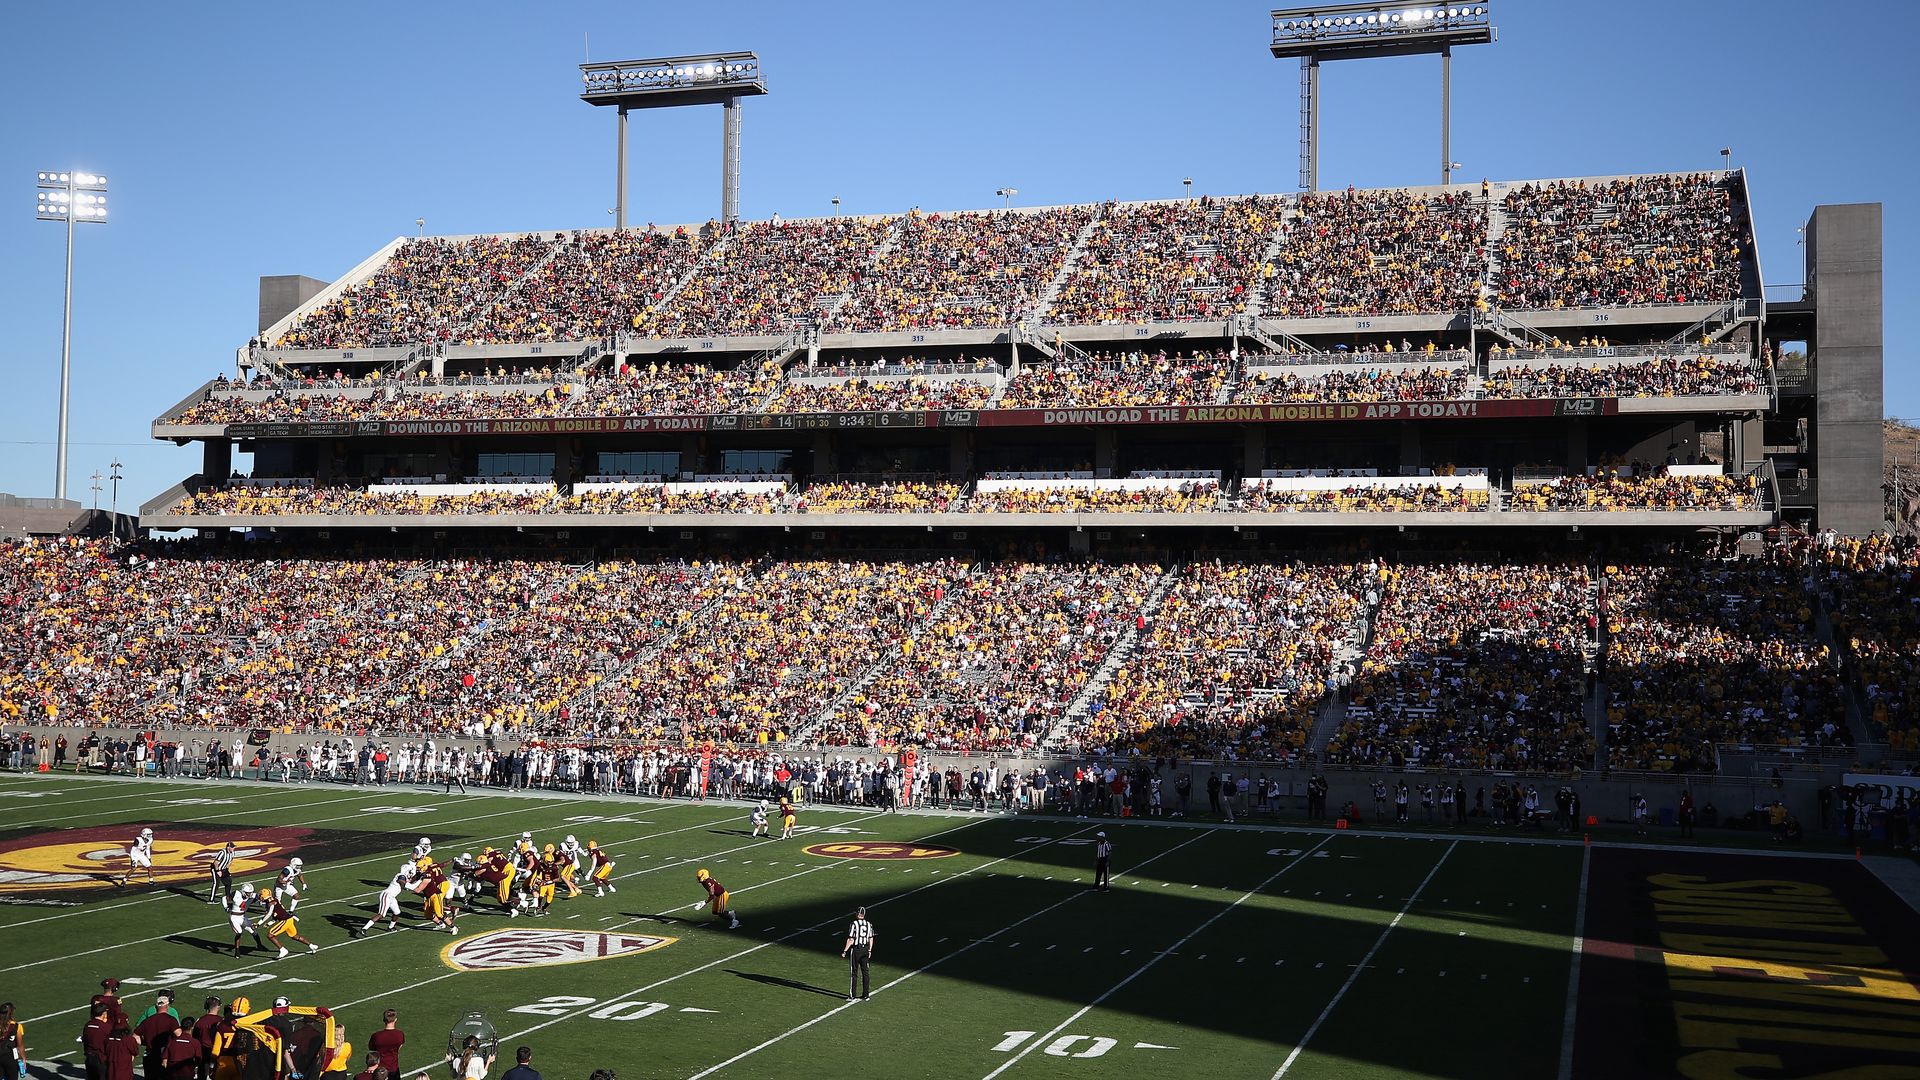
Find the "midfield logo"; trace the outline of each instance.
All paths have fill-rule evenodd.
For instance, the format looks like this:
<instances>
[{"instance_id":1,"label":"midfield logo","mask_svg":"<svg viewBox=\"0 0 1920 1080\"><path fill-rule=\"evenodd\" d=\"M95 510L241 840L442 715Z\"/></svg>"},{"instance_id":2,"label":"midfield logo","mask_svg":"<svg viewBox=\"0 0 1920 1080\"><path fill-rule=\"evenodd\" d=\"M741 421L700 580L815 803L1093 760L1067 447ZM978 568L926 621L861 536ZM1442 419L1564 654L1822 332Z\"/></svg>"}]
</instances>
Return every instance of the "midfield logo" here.
<instances>
[{"instance_id":1,"label":"midfield logo","mask_svg":"<svg viewBox=\"0 0 1920 1080\"><path fill-rule=\"evenodd\" d=\"M441 958L448 966L461 971L494 970L579 963L647 952L672 944L677 938L646 935L516 928L496 931L457 941L443 948Z\"/></svg>"},{"instance_id":2,"label":"midfield logo","mask_svg":"<svg viewBox=\"0 0 1920 1080\"><path fill-rule=\"evenodd\" d=\"M864 842L855 841L811 845L802 849L805 854L832 858L866 860L909 860L943 858L960 854L957 850L948 847L885 842Z\"/></svg>"}]
</instances>

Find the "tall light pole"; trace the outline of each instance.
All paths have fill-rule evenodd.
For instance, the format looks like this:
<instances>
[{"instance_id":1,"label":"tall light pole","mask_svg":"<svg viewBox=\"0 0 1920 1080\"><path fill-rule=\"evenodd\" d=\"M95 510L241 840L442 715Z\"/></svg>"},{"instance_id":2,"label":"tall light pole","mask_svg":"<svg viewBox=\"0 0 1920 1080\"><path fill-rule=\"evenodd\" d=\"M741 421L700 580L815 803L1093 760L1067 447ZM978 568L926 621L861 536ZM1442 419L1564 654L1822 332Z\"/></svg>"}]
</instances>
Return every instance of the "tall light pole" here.
<instances>
[{"instance_id":1,"label":"tall light pole","mask_svg":"<svg viewBox=\"0 0 1920 1080\"><path fill-rule=\"evenodd\" d=\"M1185 177L1182 181L1186 200L1191 202L1191 190L1193 181L1191 177Z\"/></svg>"},{"instance_id":2,"label":"tall light pole","mask_svg":"<svg viewBox=\"0 0 1920 1080\"><path fill-rule=\"evenodd\" d=\"M110 464L110 479L112 487L111 494L110 512L117 522L117 491L119 482L123 479L122 469L123 465L116 457Z\"/></svg>"},{"instance_id":3,"label":"tall light pole","mask_svg":"<svg viewBox=\"0 0 1920 1080\"><path fill-rule=\"evenodd\" d=\"M66 171L37 173L36 217L40 220L64 222L66 226L66 253L62 350L54 497L62 501L66 497L74 228L75 221L101 223L106 221L106 177L90 173Z\"/></svg>"},{"instance_id":4,"label":"tall light pole","mask_svg":"<svg viewBox=\"0 0 1920 1080\"><path fill-rule=\"evenodd\" d=\"M831 204L833 208L833 217L837 219L840 215L840 210L841 202L840 198L836 196L831 199Z\"/></svg>"},{"instance_id":5,"label":"tall light pole","mask_svg":"<svg viewBox=\"0 0 1920 1080\"><path fill-rule=\"evenodd\" d=\"M627 117L630 110L710 104L723 105L722 223L738 220L740 161L741 97L767 94L757 55L751 52L728 52L579 65L584 85L581 99L595 106L613 106L617 111L615 229L626 229Z\"/></svg>"},{"instance_id":6,"label":"tall light pole","mask_svg":"<svg viewBox=\"0 0 1920 1080\"><path fill-rule=\"evenodd\" d=\"M1011 187L1003 187L995 190L994 194L1003 198L1003 209L1010 208L1010 198L1018 194L1018 190Z\"/></svg>"}]
</instances>

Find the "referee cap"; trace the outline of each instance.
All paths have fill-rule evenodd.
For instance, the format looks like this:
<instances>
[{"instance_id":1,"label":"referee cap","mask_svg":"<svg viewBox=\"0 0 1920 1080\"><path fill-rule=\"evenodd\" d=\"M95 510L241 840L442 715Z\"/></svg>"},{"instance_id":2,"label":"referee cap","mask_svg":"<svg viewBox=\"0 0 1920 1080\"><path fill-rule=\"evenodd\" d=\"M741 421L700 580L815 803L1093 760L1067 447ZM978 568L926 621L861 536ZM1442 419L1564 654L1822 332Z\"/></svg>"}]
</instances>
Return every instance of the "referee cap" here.
<instances>
[{"instance_id":1,"label":"referee cap","mask_svg":"<svg viewBox=\"0 0 1920 1080\"><path fill-rule=\"evenodd\" d=\"M1103 839L1106 838L1106 834L1103 830L1096 833L1097 838Z\"/></svg>"}]
</instances>

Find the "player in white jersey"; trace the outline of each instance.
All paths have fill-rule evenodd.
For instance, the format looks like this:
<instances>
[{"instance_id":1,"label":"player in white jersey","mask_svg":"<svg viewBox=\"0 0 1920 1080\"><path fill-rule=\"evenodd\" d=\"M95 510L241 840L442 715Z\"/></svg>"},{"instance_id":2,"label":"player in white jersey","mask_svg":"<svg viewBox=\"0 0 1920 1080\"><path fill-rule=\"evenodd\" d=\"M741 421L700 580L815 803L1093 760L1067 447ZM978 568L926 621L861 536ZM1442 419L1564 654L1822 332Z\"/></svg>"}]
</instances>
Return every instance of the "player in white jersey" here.
<instances>
[{"instance_id":1,"label":"player in white jersey","mask_svg":"<svg viewBox=\"0 0 1920 1080\"><path fill-rule=\"evenodd\" d=\"M273 892L274 897L279 900L283 907L290 912L296 909L301 894L306 890L307 886L304 876L302 859L295 857L279 873Z\"/></svg>"},{"instance_id":2,"label":"player in white jersey","mask_svg":"<svg viewBox=\"0 0 1920 1080\"><path fill-rule=\"evenodd\" d=\"M116 885L124 887L128 884L133 873L144 870L148 877L148 884L157 884L152 868L153 833L151 828L142 828L139 834L132 841L127 851L129 866Z\"/></svg>"},{"instance_id":3,"label":"player in white jersey","mask_svg":"<svg viewBox=\"0 0 1920 1080\"><path fill-rule=\"evenodd\" d=\"M752 837L769 837L768 806L766 800L760 800L751 813Z\"/></svg>"},{"instance_id":4,"label":"player in white jersey","mask_svg":"<svg viewBox=\"0 0 1920 1080\"><path fill-rule=\"evenodd\" d=\"M404 862L393 876L389 884L375 899L375 916L367 921L354 936L363 935L371 930L381 918L386 918L388 931L396 929L396 920L401 912L400 895L412 887L417 875L414 862Z\"/></svg>"},{"instance_id":5,"label":"player in white jersey","mask_svg":"<svg viewBox=\"0 0 1920 1080\"><path fill-rule=\"evenodd\" d=\"M251 933L257 946L264 951L266 946L259 936L257 927L249 923L247 916L256 899L255 885L246 883L227 897L226 909L233 934L232 956L240 957L240 941L244 934Z\"/></svg>"}]
</instances>

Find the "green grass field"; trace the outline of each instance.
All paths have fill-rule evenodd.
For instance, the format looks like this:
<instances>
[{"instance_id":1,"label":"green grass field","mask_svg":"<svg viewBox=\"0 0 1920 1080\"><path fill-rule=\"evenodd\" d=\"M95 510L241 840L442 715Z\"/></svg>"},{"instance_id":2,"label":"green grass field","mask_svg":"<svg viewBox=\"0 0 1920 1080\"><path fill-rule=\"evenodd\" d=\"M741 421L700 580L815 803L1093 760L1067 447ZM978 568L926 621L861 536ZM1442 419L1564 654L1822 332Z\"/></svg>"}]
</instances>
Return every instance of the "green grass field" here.
<instances>
[{"instance_id":1,"label":"green grass field","mask_svg":"<svg viewBox=\"0 0 1920 1080\"><path fill-rule=\"evenodd\" d=\"M798 843L751 839L744 806L350 788L41 777L0 778L0 996L16 1001L37 1070L74 1072L88 995L111 974L136 1012L170 986L194 1014L206 994L332 1006L357 1048L391 1006L409 1037L403 1070L440 1078L447 1030L468 1011L484 1011L502 1035L504 1072L513 1045L530 1044L548 1080L610 1067L621 1077L959 1077L1193 1075L1215 1078L1723 1075L1694 1069L1687 990L1633 947L1661 945L1658 926L1630 917L1665 894L1635 884L1729 859L1726 881L1751 878L1753 863L1801 882L1840 877L1864 899L1841 904L1873 934L1878 923L1912 916L1851 860L1641 851L1490 837L806 809ZM525 829L543 842L594 838L617 858L616 895L561 901L550 917L506 919L490 901L462 916L458 937L419 928L417 898L405 898L412 929L349 937L417 836L432 836L437 857L509 842ZM300 908L303 933L322 946L317 955L230 957L231 936L198 871L171 886L115 888L97 880L125 863L111 856L140 825L154 826L168 866L230 835L282 849L246 879L265 887L280 860L301 853L311 888ZM458 971L442 957L451 946L510 928L673 939L658 948L579 963ZM852 909L863 903L878 933L872 1000L850 1004L840 949ZM697 866L726 882L745 925L729 932L695 911ZM1582 971L1573 973L1587 879L1610 888L1608 941L1587 940ZM803 846L890 843L953 855L865 860L808 853ZM1103 827L1116 844L1114 889L1091 891L1092 837ZM1920 1062L1920 1038L1892 1037L1867 1064ZM1894 954L1883 971L1912 990L1913 957ZM1607 868L1624 857L1661 863Z\"/></svg>"}]
</instances>

